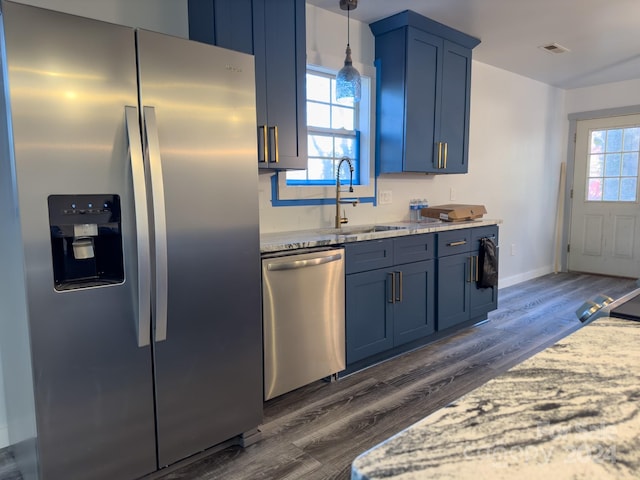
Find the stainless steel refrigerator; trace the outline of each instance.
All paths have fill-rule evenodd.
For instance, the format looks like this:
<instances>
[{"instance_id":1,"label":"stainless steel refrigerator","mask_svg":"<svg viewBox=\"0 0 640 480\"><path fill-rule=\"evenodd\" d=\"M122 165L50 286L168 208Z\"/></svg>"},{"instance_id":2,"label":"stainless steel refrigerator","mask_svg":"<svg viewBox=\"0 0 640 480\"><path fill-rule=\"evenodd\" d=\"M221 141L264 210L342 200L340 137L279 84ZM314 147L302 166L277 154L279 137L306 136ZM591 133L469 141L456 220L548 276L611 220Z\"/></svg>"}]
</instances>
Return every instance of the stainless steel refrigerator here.
<instances>
[{"instance_id":1,"label":"stainless steel refrigerator","mask_svg":"<svg viewBox=\"0 0 640 480\"><path fill-rule=\"evenodd\" d=\"M135 479L227 440L255 439L262 416L262 358L256 128L253 57L209 45L0 0L3 20L0 24L2 84L0 103L0 265L0 350L5 378L10 442L26 478L59 479Z\"/></svg>"}]
</instances>

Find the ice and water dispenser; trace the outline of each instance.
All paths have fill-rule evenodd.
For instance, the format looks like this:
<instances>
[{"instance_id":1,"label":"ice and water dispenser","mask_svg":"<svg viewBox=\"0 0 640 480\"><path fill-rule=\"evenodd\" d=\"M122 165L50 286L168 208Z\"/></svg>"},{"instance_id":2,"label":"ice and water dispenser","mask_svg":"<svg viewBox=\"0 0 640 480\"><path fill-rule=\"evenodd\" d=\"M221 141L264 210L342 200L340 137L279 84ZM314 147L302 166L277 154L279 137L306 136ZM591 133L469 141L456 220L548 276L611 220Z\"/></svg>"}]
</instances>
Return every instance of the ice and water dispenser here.
<instances>
[{"instance_id":1,"label":"ice and water dispenser","mask_svg":"<svg viewBox=\"0 0 640 480\"><path fill-rule=\"evenodd\" d=\"M122 283L124 279L123 250L122 243L120 199L118 195L50 195L48 201L50 230L54 277L54 288L60 291Z\"/></svg>"}]
</instances>

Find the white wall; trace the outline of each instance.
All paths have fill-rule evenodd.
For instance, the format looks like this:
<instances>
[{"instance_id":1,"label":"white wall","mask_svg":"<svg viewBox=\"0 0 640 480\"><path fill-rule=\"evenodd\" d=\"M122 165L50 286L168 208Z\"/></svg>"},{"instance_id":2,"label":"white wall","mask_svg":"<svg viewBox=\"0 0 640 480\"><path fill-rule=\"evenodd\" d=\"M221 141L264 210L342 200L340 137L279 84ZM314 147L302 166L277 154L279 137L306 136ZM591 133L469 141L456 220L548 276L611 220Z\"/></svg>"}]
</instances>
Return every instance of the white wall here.
<instances>
[{"instance_id":1,"label":"white wall","mask_svg":"<svg viewBox=\"0 0 640 480\"><path fill-rule=\"evenodd\" d=\"M590 87L586 87L567 91L566 98L566 110L568 114L636 105L640 105L640 78L637 79Z\"/></svg>"}]
</instances>

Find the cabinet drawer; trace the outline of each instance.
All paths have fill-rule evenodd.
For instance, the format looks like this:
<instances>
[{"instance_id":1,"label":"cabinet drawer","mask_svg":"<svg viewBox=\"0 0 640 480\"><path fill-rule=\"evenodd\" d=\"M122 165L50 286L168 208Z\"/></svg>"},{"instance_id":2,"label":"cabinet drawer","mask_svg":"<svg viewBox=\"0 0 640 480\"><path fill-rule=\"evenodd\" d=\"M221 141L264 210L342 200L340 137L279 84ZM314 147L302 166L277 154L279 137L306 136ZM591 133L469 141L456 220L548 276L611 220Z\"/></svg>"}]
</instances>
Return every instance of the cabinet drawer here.
<instances>
[{"instance_id":1,"label":"cabinet drawer","mask_svg":"<svg viewBox=\"0 0 640 480\"><path fill-rule=\"evenodd\" d=\"M447 256L460 253L465 253L471 251L472 247L471 236L471 229L458 229L460 230L455 230L438 233L437 248L437 253L438 257Z\"/></svg>"},{"instance_id":2,"label":"cabinet drawer","mask_svg":"<svg viewBox=\"0 0 640 480\"><path fill-rule=\"evenodd\" d=\"M393 256L394 264L404 264L427 260L434 258L435 234L420 234L402 237L394 239L393 252Z\"/></svg>"},{"instance_id":3,"label":"cabinet drawer","mask_svg":"<svg viewBox=\"0 0 640 480\"><path fill-rule=\"evenodd\" d=\"M471 231L471 239L472 251L478 251L480 247L480 240L483 238L491 238L497 246L498 244L498 226L486 226L484 227L473 228Z\"/></svg>"},{"instance_id":4,"label":"cabinet drawer","mask_svg":"<svg viewBox=\"0 0 640 480\"><path fill-rule=\"evenodd\" d=\"M345 245L345 270L346 274L361 272L391 266L393 263L393 239L385 239L383 240L378 240L359 242Z\"/></svg>"}]
</instances>

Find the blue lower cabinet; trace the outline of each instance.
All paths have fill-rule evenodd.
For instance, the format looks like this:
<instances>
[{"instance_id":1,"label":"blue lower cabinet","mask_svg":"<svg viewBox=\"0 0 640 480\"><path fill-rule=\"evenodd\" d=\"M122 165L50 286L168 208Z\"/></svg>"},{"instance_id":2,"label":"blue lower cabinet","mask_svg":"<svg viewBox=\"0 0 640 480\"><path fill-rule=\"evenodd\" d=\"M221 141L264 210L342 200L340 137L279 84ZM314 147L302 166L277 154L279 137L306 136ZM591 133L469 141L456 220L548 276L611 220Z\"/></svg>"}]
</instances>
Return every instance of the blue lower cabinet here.
<instances>
[{"instance_id":1,"label":"blue lower cabinet","mask_svg":"<svg viewBox=\"0 0 640 480\"><path fill-rule=\"evenodd\" d=\"M346 265L346 361L354 370L427 343L438 336L440 332L449 333L487 318L487 313L497 308L497 287L481 288L477 286L481 238L493 238L497 246L498 226L489 226L450 230L441 232L351 243L345 245Z\"/></svg>"},{"instance_id":2,"label":"blue lower cabinet","mask_svg":"<svg viewBox=\"0 0 640 480\"><path fill-rule=\"evenodd\" d=\"M437 293L437 318L436 325L438 332L473 320L480 321L486 319L489 312L497 308L498 287L481 288L477 286L479 264L480 242L482 238L490 238L497 243L498 235L498 226L489 226L445 232L438 234L438 248L436 289Z\"/></svg>"},{"instance_id":3,"label":"blue lower cabinet","mask_svg":"<svg viewBox=\"0 0 640 480\"><path fill-rule=\"evenodd\" d=\"M493 310L497 309L498 287L479 288L474 285L470 290L470 318L476 318L486 316L486 314Z\"/></svg>"},{"instance_id":4,"label":"blue lower cabinet","mask_svg":"<svg viewBox=\"0 0 640 480\"><path fill-rule=\"evenodd\" d=\"M392 269L379 269L346 276L346 356L347 364L366 358L389 349L393 347L393 304L391 300L392 290Z\"/></svg>"},{"instance_id":5,"label":"blue lower cabinet","mask_svg":"<svg viewBox=\"0 0 640 480\"><path fill-rule=\"evenodd\" d=\"M346 343L347 365L430 335L435 331L435 264L433 258L434 236L428 234L346 245L347 274L346 279ZM383 268L369 269L381 265L388 265Z\"/></svg>"},{"instance_id":6,"label":"blue lower cabinet","mask_svg":"<svg viewBox=\"0 0 640 480\"><path fill-rule=\"evenodd\" d=\"M400 266L402 267L396 271L399 294L394 305L394 347L429 335L435 332L435 304L434 300L435 294L435 265L433 260L429 260Z\"/></svg>"},{"instance_id":7,"label":"blue lower cabinet","mask_svg":"<svg viewBox=\"0 0 640 480\"><path fill-rule=\"evenodd\" d=\"M470 277L470 267L471 257L469 253L448 256L438 259L437 294L437 326L438 330L443 330L454 326L470 319L470 292L471 288Z\"/></svg>"},{"instance_id":8,"label":"blue lower cabinet","mask_svg":"<svg viewBox=\"0 0 640 480\"><path fill-rule=\"evenodd\" d=\"M498 308L498 287L479 288L474 284L470 291L470 314L471 318L476 318L486 316L488 312L492 311ZM497 253L499 258L498 226L489 226L476 228L471 230L472 251L476 256L474 259L475 263L474 274L477 281L479 274L476 268L479 268L479 261L480 241L484 238L488 238L494 241L497 248Z\"/></svg>"}]
</instances>

